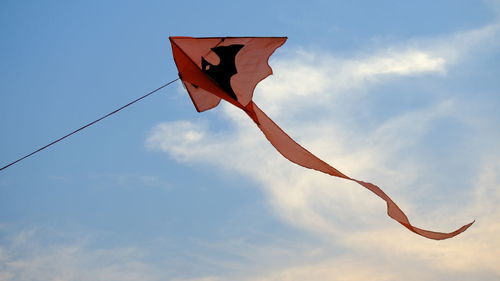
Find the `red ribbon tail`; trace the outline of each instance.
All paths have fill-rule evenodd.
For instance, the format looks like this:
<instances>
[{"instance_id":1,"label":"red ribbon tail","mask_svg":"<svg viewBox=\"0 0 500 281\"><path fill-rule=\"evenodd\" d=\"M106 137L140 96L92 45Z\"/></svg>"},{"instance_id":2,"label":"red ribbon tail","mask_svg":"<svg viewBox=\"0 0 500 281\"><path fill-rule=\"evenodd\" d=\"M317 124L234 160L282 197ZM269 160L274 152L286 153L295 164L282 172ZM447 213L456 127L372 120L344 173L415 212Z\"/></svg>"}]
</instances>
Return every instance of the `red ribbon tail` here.
<instances>
[{"instance_id":1,"label":"red ribbon tail","mask_svg":"<svg viewBox=\"0 0 500 281\"><path fill-rule=\"evenodd\" d=\"M439 240L447 239L455 236L467 230L474 222L467 224L452 232L447 233L437 232L426 230L413 226L405 214L393 201L390 197L377 186L371 183L362 181L348 177L339 171L307 150L296 142L289 136L260 109L255 103L251 102L243 109L257 125L271 144L272 144L279 153L292 162L303 167L316 170L329 175L342 178L353 181L357 183L371 191L387 203L387 212L388 216L397 221L411 231L417 234L430 239Z\"/></svg>"}]
</instances>

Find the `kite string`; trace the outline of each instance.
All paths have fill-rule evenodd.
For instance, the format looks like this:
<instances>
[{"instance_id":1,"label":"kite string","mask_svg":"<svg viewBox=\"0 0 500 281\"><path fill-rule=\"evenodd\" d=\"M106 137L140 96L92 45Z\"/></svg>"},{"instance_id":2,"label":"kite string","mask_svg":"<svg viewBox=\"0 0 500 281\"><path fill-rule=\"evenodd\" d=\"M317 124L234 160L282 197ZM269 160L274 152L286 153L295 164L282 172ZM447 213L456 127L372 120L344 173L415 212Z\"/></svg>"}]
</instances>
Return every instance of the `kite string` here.
<instances>
[{"instance_id":1,"label":"kite string","mask_svg":"<svg viewBox=\"0 0 500 281\"><path fill-rule=\"evenodd\" d=\"M74 134L100 121L112 115L133 104L143 99L164 88L168 86L178 80L179 80L179 77L157 88L138 98L103 116L77 129L67 134L32 152L0 168L0 172L1 171L27 158L53 145Z\"/></svg>"}]
</instances>

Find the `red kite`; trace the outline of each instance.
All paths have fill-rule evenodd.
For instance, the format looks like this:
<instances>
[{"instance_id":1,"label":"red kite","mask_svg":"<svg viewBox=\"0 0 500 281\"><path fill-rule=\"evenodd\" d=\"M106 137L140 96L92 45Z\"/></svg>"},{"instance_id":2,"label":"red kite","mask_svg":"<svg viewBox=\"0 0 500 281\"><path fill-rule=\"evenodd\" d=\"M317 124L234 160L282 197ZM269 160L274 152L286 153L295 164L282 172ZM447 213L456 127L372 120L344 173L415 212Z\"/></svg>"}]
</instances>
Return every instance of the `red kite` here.
<instances>
[{"instance_id":1,"label":"red kite","mask_svg":"<svg viewBox=\"0 0 500 281\"><path fill-rule=\"evenodd\" d=\"M469 228L474 222L468 224L450 233L434 232L415 227L410 222L402 210L376 185L349 177L317 157L297 143L290 137L261 110L252 100L254 89L259 82L272 74L272 70L268 63L268 59L276 49L285 43L287 37L216 37L204 38L182 37L170 37L173 56L179 72L179 76L187 90L198 112L202 112L217 106L222 99L243 110L256 124L271 144L285 157L292 162L304 167L316 170L327 174L356 182L374 193L386 202L388 215L411 231L420 235L431 239L440 240L453 237Z\"/></svg>"}]
</instances>

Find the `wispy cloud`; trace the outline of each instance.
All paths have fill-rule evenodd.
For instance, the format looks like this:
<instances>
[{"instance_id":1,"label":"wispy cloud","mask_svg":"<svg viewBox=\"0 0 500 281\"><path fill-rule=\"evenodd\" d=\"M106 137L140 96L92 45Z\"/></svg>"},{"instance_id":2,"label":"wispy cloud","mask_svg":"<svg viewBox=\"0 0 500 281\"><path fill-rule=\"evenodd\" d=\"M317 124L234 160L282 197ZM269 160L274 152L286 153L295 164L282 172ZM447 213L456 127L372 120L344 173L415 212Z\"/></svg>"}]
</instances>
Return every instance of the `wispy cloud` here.
<instances>
[{"instance_id":1,"label":"wispy cloud","mask_svg":"<svg viewBox=\"0 0 500 281\"><path fill-rule=\"evenodd\" d=\"M155 188L163 190L172 190L172 185L166 180L156 176L133 174L129 174L109 173L107 174L99 174L91 175L90 178L98 185L104 185L108 187L132 187L136 186L142 188L146 187L151 188Z\"/></svg>"},{"instance_id":2,"label":"wispy cloud","mask_svg":"<svg viewBox=\"0 0 500 281\"><path fill-rule=\"evenodd\" d=\"M381 46L375 49L366 49L350 57L341 57L319 50L312 52L302 49L294 51L287 51L284 57L273 60L274 75L261 82L257 90L255 99L265 108L268 113L279 118L282 114L289 114L288 111L307 110L311 107L324 104L337 107L335 101L346 95L354 96L359 100L362 94L368 93L367 87L373 87L381 83L389 83L399 78L407 76L438 75L445 75L449 69L472 58L476 59L489 53L500 45L499 35L500 29L500 24L492 24L478 29L462 32L439 38L427 38L413 39L406 42L401 42L388 46ZM297 104L301 105L299 110Z\"/></svg>"},{"instance_id":3,"label":"wispy cloud","mask_svg":"<svg viewBox=\"0 0 500 281\"><path fill-rule=\"evenodd\" d=\"M351 58L337 58L329 54L312 54L302 50L274 61L275 76L262 82L257 91L255 99L293 136L312 151L325 159L334 159L334 165L349 174L377 182L390 191L395 187L402 189L416 188L411 184L421 173L419 163L410 161L393 166L387 163L396 163L408 150L421 149L425 144L423 138L441 117L464 120L451 95L428 106L402 112L385 120L377 120L377 116L372 116L376 126L368 131L348 127L342 118L352 113L349 105L344 109L335 101L338 96L356 93L356 89L362 88L365 95L373 83L388 83L402 76L441 74L467 56L472 48L496 47L497 25L491 25L479 29L451 35L445 38L431 39L422 39L425 45L413 39L410 43L374 50L372 54ZM250 121L237 110L230 106L224 106L223 112L235 129L228 133L212 133L205 124L195 124L189 121L182 121L160 124L153 131L147 142L148 147L159 149L182 161L198 161L209 162L241 173L259 181L279 215L290 223L315 231L333 231L337 228L330 214L343 214L346 220L352 220L351 211L358 220L364 213L377 213L381 208L380 203L367 192L348 183L293 166L274 152ZM397 198L407 209L412 210L411 198ZM358 99L363 99L363 95L358 95ZM316 112L313 116L306 112Z\"/></svg>"},{"instance_id":4,"label":"wispy cloud","mask_svg":"<svg viewBox=\"0 0 500 281\"><path fill-rule=\"evenodd\" d=\"M362 53L353 57L339 57L326 53L312 53L302 49L272 60L275 75L261 83L255 94L255 101L291 135L311 151L350 175L378 183L423 227L447 231L476 217L480 222L461 237L439 244L413 236L387 219L383 203L356 185L295 166L278 155L246 117L231 106L223 105L223 113L232 129L224 133L213 133L206 123L198 124L188 121L167 122L156 126L147 142L148 148L161 150L182 161L210 163L231 171L236 171L254 180L266 195L277 216L287 223L311 232L350 249L368 259L367 264L358 264L358 275L348 276L354 269L346 259L353 258L354 254L333 258L322 263L284 269L263 277L249 280L324 280L339 274L347 277L341 280L364 280L368 276L380 276L380 280L399 280L404 272L418 272L420 281L424 270L428 273L426 280L440 280L442 276L453 276L461 280L472 280L470 275L459 276L459 272L475 273L487 279L500 274L496 267L498 251L476 256L470 252L482 253L489 247L500 248L500 241L493 236L500 226L498 207L484 202L498 202L499 197L483 195L495 190L480 191L486 186L493 187L498 186L498 169L494 167L485 168L492 158L499 158L498 150L486 147L468 164L450 163L450 159L431 157L421 159L419 154L428 154L429 146L435 146L429 136L439 137L442 132L431 132L443 119L464 125L460 149L452 153L467 158L468 142L478 138L490 138L495 135L487 130L478 130L472 136L466 124L479 117L470 115L463 109L467 102L454 95L457 89L445 91L440 97L411 109L403 109L388 117L380 118L366 109L373 105L361 102L378 86L397 82L399 78L428 75L444 77L452 84L454 78L447 74L455 67L466 67L468 62L495 53L500 41L498 23L477 29L453 34L445 37L416 39ZM446 203L429 200L433 188L437 192L441 186L431 184L434 179L426 177L425 187L420 185L429 168L425 161L432 161L432 167L455 164L478 172L472 175L480 184L463 187L454 194L448 194ZM354 114L367 114L366 118L374 124L369 128L346 121L345 117ZM441 176L452 185L463 179L456 171L443 170ZM407 266L400 270L398 259L417 264L413 269ZM382 266L375 256L390 260L395 266Z\"/></svg>"},{"instance_id":5,"label":"wispy cloud","mask_svg":"<svg viewBox=\"0 0 500 281\"><path fill-rule=\"evenodd\" d=\"M75 242L61 243L47 243L42 241L41 230L34 229L29 231L25 231L6 238L0 249L0 281L46 280L125 280L129 281L146 280L160 280L161 274L144 260L144 251L135 247L108 249L90 249L84 239Z\"/></svg>"}]
</instances>

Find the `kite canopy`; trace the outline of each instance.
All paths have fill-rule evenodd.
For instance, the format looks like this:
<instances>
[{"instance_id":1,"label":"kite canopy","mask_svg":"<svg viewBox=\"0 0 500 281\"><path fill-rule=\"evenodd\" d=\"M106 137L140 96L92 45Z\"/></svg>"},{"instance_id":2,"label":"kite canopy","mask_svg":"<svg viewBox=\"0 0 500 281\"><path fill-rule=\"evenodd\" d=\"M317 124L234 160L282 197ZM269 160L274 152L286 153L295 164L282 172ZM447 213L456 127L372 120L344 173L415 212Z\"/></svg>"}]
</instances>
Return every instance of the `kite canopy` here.
<instances>
[{"instance_id":1,"label":"kite canopy","mask_svg":"<svg viewBox=\"0 0 500 281\"><path fill-rule=\"evenodd\" d=\"M388 215L411 231L427 238L438 240L450 238L459 234L471 226L473 222L466 225L450 233L444 233L425 230L412 225L403 211L376 185L355 179L345 175L301 146L291 138L258 107L252 100L254 89L259 82L271 74L272 70L268 64L268 59L276 49L285 43L287 37L216 37L204 38L182 37L170 37L174 59L179 72L179 76L187 90L198 112L202 112L217 106L222 98L246 112L256 124L276 150L293 163L331 175L353 181L368 189L386 202Z\"/></svg>"},{"instance_id":2,"label":"kite canopy","mask_svg":"<svg viewBox=\"0 0 500 281\"><path fill-rule=\"evenodd\" d=\"M202 112L217 106L222 98L240 108L245 108L252 100L254 89L261 80L272 74L272 70L268 63L268 59L274 51L286 41L287 37L231 37L209 38L175 37L170 37L174 58L181 78L198 112Z\"/></svg>"}]
</instances>

